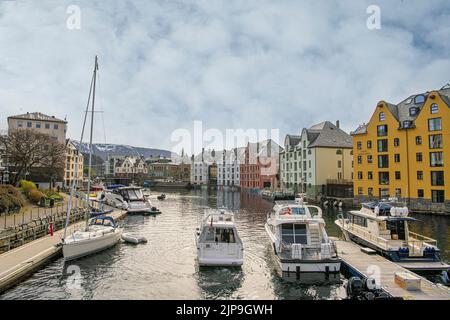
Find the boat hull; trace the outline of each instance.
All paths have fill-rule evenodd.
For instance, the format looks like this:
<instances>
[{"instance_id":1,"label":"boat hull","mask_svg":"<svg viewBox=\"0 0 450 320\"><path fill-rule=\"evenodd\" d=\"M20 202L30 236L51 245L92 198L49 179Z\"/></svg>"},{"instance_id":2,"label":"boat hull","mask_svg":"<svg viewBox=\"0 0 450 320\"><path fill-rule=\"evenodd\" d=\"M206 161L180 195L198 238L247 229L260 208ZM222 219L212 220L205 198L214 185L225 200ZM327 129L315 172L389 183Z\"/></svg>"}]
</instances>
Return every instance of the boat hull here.
<instances>
[{"instance_id":1,"label":"boat hull","mask_svg":"<svg viewBox=\"0 0 450 320\"><path fill-rule=\"evenodd\" d=\"M219 266L242 266L243 264L243 259L220 258L198 258L198 262L199 266L208 266L212 267Z\"/></svg>"},{"instance_id":2,"label":"boat hull","mask_svg":"<svg viewBox=\"0 0 450 320\"><path fill-rule=\"evenodd\" d=\"M86 239L70 242L63 244L63 256L66 261L77 259L83 257L102 251L111 247L115 245L120 239L122 234L122 230L116 230L94 239Z\"/></svg>"}]
</instances>

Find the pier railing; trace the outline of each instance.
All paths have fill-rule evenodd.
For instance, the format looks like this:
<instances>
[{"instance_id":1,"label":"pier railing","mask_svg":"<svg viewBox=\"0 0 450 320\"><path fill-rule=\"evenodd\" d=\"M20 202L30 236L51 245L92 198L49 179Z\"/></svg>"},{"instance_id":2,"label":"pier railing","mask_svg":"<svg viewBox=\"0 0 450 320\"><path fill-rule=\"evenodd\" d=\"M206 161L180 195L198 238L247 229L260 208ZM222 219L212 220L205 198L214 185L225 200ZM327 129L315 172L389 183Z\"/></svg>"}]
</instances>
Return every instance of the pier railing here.
<instances>
[{"instance_id":1,"label":"pier railing","mask_svg":"<svg viewBox=\"0 0 450 320\"><path fill-rule=\"evenodd\" d=\"M45 236L49 233L49 227L52 223L54 232L65 227L67 211L62 208L60 210L56 210L50 214L37 217L26 223L21 224L8 227L0 232L0 254L21 246L27 243ZM72 210L70 216L70 224L83 220L87 209L82 207L78 207L73 209Z\"/></svg>"}]
</instances>

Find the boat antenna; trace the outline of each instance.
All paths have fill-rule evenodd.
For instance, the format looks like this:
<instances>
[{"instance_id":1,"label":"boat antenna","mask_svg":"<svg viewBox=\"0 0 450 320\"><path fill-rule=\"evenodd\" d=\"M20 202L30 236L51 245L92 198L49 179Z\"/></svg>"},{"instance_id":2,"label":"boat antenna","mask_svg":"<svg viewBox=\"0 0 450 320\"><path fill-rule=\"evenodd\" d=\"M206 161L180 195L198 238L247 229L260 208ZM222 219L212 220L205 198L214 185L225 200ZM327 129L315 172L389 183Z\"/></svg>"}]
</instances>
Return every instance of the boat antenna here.
<instances>
[{"instance_id":1,"label":"boat antenna","mask_svg":"<svg viewBox=\"0 0 450 320\"><path fill-rule=\"evenodd\" d=\"M87 104L86 107L81 135L78 146L75 145L76 151L75 164L74 179L72 180L70 192L69 200L67 208L66 220L63 239L66 239L67 228L69 224L70 219L70 215L72 208L73 197L77 187L78 174L79 166L79 157L83 155L81 151L82 147L85 127L89 105L91 97L92 89L95 75L93 74L91 81Z\"/></svg>"},{"instance_id":2,"label":"boat antenna","mask_svg":"<svg viewBox=\"0 0 450 320\"><path fill-rule=\"evenodd\" d=\"M95 95L96 83L98 67L98 58L99 57L95 56L94 77L92 95L91 121L90 128L89 151L89 157L88 176L87 195L88 209L89 207L89 203L91 184L92 162L92 148L93 132L95 101ZM86 222L85 226L87 231L88 225L88 221L89 213L88 215L89 210L86 210L85 218Z\"/></svg>"}]
</instances>

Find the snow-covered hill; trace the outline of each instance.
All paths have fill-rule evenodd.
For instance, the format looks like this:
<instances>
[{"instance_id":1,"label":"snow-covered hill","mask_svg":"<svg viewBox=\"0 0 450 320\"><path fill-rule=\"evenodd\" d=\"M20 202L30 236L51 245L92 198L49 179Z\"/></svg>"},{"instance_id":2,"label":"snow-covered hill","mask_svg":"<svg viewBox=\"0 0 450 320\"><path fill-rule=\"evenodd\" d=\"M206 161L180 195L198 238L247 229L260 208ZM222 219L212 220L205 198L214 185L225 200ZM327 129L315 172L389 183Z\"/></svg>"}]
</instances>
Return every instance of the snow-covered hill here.
<instances>
[{"instance_id":1,"label":"snow-covered hill","mask_svg":"<svg viewBox=\"0 0 450 320\"><path fill-rule=\"evenodd\" d=\"M93 154L100 157L105 161L109 155L134 156L144 156L145 158L153 156L159 156L168 157L177 156L176 154L172 154L171 152L167 150L148 148L139 147L135 147L127 145L109 144L93 144ZM88 143L83 143L80 149L83 154L87 154L89 151L89 147ZM78 148L78 143L74 141L77 146Z\"/></svg>"}]
</instances>

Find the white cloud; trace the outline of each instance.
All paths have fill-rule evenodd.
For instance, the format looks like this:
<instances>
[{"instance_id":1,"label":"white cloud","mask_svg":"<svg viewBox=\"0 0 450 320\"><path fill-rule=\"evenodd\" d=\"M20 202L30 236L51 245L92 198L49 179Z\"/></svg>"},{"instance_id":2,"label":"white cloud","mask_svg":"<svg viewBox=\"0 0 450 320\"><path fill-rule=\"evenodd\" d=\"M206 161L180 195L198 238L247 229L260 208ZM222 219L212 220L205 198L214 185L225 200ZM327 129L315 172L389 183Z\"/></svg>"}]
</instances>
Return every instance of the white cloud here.
<instances>
[{"instance_id":1,"label":"white cloud","mask_svg":"<svg viewBox=\"0 0 450 320\"><path fill-rule=\"evenodd\" d=\"M395 103L413 93L438 88L450 81L448 74L450 63L450 6L447 1L378 1L381 11L381 30L368 30L366 26L366 8L372 1L217 1L213 0L189 1L76 1L81 9L81 30L66 29L66 8L74 2L40 1L0 1L0 106L3 128L8 115L29 111L39 111L69 119L69 137L78 138L95 54L100 56L100 80L98 94L98 107L105 110L106 142L171 149L170 134L177 128L193 128L193 120L203 120L205 128L279 128L281 133L299 133L302 127L325 120L340 120L344 129L351 130L368 119L378 100L385 100ZM95 134L97 142L104 142L102 122L98 120Z\"/></svg>"}]
</instances>

